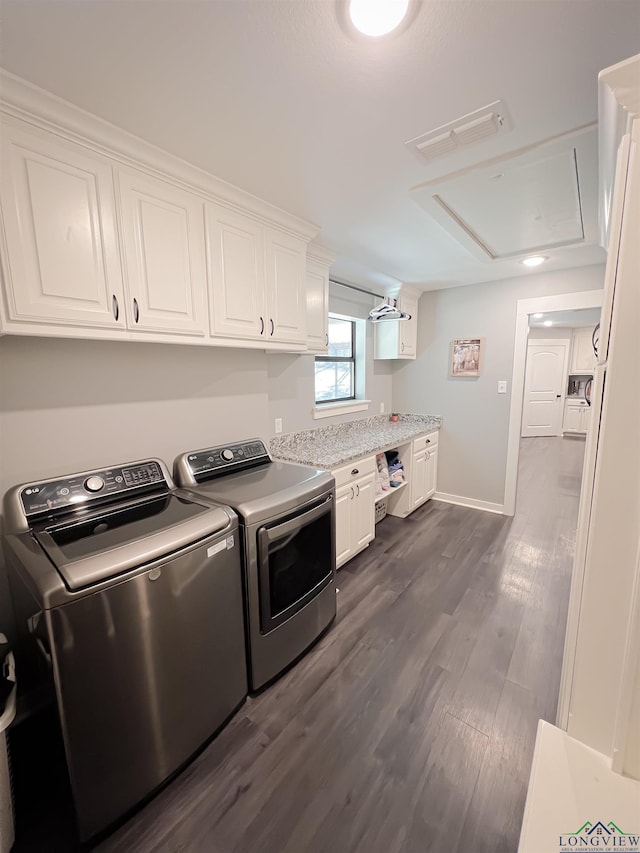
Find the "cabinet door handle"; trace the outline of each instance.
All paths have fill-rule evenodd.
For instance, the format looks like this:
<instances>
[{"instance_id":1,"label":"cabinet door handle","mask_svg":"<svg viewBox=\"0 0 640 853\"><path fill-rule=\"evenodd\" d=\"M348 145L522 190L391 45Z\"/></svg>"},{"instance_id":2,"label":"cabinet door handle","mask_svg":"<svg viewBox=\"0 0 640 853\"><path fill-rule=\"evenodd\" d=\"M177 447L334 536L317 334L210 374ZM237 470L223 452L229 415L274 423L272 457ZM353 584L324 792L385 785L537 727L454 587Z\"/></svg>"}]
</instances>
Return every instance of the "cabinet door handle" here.
<instances>
[{"instance_id":1,"label":"cabinet door handle","mask_svg":"<svg viewBox=\"0 0 640 853\"><path fill-rule=\"evenodd\" d=\"M139 311L139 306L136 298L133 299L133 304L134 322L137 324L139 321L140 312Z\"/></svg>"},{"instance_id":2,"label":"cabinet door handle","mask_svg":"<svg viewBox=\"0 0 640 853\"><path fill-rule=\"evenodd\" d=\"M326 345L328 348L329 342L329 337L328 332L325 332Z\"/></svg>"},{"instance_id":3,"label":"cabinet door handle","mask_svg":"<svg viewBox=\"0 0 640 853\"><path fill-rule=\"evenodd\" d=\"M352 486L350 487L351 491L351 499L353 500L355 495L354 491L354 487Z\"/></svg>"},{"instance_id":4,"label":"cabinet door handle","mask_svg":"<svg viewBox=\"0 0 640 853\"><path fill-rule=\"evenodd\" d=\"M117 322L119 318L119 306L117 298L114 293L112 296L112 309L115 321Z\"/></svg>"},{"instance_id":5,"label":"cabinet door handle","mask_svg":"<svg viewBox=\"0 0 640 853\"><path fill-rule=\"evenodd\" d=\"M360 493L359 484L356 484L356 496L359 496Z\"/></svg>"},{"instance_id":6,"label":"cabinet door handle","mask_svg":"<svg viewBox=\"0 0 640 853\"><path fill-rule=\"evenodd\" d=\"M261 325L260 334L261 335L265 334L264 333L265 327L264 318L261 316L259 317Z\"/></svg>"},{"instance_id":7,"label":"cabinet door handle","mask_svg":"<svg viewBox=\"0 0 640 853\"><path fill-rule=\"evenodd\" d=\"M404 352L405 346L404 342L403 344L402 342L401 348L401 352Z\"/></svg>"},{"instance_id":8,"label":"cabinet door handle","mask_svg":"<svg viewBox=\"0 0 640 853\"><path fill-rule=\"evenodd\" d=\"M359 473L359 469L355 468L351 470L351 475L357 475Z\"/></svg>"},{"instance_id":9,"label":"cabinet door handle","mask_svg":"<svg viewBox=\"0 0 640 853\"><path fill-rule=\"evenodd\" d=\"M272 318L270 318L271 330L271 336L275 335L274 334L274 322Z\"/></svg>"}]
</instances>

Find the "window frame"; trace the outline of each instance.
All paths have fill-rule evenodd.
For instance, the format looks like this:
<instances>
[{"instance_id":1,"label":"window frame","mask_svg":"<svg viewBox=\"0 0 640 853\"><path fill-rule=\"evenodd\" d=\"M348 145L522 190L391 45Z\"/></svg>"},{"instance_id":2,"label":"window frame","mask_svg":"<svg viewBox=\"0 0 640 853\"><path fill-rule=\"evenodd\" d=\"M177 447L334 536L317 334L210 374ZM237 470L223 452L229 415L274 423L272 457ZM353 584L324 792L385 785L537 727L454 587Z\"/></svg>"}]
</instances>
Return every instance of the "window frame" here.
<instances>
[{"instance_id":1,"label":"window frame","mask_svg":"<svg viewBox=\"0 0 640 853\"><path fill-rule=\"evenodd\" d=\"M351 356L333 356L328 354L316 354L314 360L314 406L321 407L328 405L333 406L352 403L358 400L357 393L357 362L356 339L357 339L356 320L352 318L329 313L329 318L332 319L350 323L351 327ZM347 397L333 397L329 399L318 400L316 397L315 378L315 366L318 362L331 363L352 363L352 394Z\"/></svg>"}]
</instances>

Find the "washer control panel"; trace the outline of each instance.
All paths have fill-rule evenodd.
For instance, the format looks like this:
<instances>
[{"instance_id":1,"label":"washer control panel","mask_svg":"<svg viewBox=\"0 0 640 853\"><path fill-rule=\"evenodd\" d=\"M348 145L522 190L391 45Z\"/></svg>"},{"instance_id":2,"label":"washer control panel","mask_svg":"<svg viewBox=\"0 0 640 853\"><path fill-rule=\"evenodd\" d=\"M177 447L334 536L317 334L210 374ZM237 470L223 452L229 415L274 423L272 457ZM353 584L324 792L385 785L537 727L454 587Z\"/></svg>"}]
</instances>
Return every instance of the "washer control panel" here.
<instances>
[{"instance_id":1,"label":"washer control panel","mask_svg":"<svg viewBox=\"0 0 640 853\"><path fill-rule=\"evenodd\" d=\"M55 480L45 481L26 485L20 491L20 499L27 518L43 514L62 512L97 498L116 498L121 494L149 488L169 488L168 484L159 462L155 460L151 460L120 467L82 473Z\"/></svg>"},{"instance_id":2,"label":"washer control panel","mask_svg":"<svg viewBox=\"0 0 640 853\"><path fill-rule=\"evenodd\" d=\"M259 465L271 460L264 443L258 438L246 441L212 448L187 454L186 459L187 464L194 478L199 482L234 471Z\"/></svg>"}]
</instances>

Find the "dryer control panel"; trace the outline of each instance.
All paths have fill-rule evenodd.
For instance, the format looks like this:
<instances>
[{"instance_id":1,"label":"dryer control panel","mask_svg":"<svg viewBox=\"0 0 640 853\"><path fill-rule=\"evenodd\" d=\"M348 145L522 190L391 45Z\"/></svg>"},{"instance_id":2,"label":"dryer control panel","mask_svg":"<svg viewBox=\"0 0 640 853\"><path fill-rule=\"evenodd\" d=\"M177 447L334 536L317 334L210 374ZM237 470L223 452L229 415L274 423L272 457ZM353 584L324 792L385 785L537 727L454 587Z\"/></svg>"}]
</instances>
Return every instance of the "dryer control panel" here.
<instances>
[{"instance_id":1,"label":"dryer control panel","mask_svg":"<svg viewBox=\"0 0 640 853\"><path fill-rule=\"evenodd\" d=\"M160 489L166 489L170 487L161 465L156 459L111 468L84 472L58 479L27 484L20 489L20 499L25 516L29 519L42 515L56 514L79 508L84 503L98 499L117 499L121 496L128 499L132 493Z\"/></svg>"},{"instance_id":2,"label":"dryer control panel","mask_svg":"<svg viewBox=\"0 0 640 853\"><path fill-rule=\"evenodd\" d=\"M242 442L219 446L185 454L178 460L182 470L186 468L189 475L187 479L193 482L199 482L240 470L257 466L272 461L262 439L251 439Z\"/></svg>"}]
</instances>

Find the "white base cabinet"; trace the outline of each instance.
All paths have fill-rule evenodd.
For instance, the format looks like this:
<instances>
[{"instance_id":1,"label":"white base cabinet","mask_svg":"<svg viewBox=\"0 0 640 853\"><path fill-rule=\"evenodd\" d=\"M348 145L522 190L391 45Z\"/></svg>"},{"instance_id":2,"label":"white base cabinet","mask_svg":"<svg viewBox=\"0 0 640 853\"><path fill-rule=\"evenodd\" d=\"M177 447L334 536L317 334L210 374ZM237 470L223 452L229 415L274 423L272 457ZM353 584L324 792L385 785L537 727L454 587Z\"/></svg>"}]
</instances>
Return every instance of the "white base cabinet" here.
<instances>
[{"instance_id":1,"label":"white base cabinet","mask_svg":"<svg viewBox=\"0 0 640 853\"><path fill-rule=\"evenodd\" d=\"M336 568L340 567L367 546L375 537L374 508L374 485L375 457L371 456L356 461L332 471L336 484Z\"/></svg>"},{"instance_id":2,"label":"white base cabinet","mask_svg":"<svg viewBox=\"0 0 640 853\"><path fill-rule=\"evenodd\" d=\"M387 514L404 518L432 497L437 489L438 431L432 431L396 448L404 465L405 483L376 497L375 487L376 457L372 456L361 458L331 472L336 482L336 565L338 569L367 546L375 536L375 504L381 500L387 501Z\"/></svg>"},{"instance_id":3,"label":"white base cabinet","mask_svg":"<svg viewBox=\"0 0 640 853\"><path fill-rule=\"evenodd\" d=\"M563 432L586 435L588 431L591 417L591 410L586 401L574 401L566 400L563 423Z\"/></svg>"}]
</instances>

